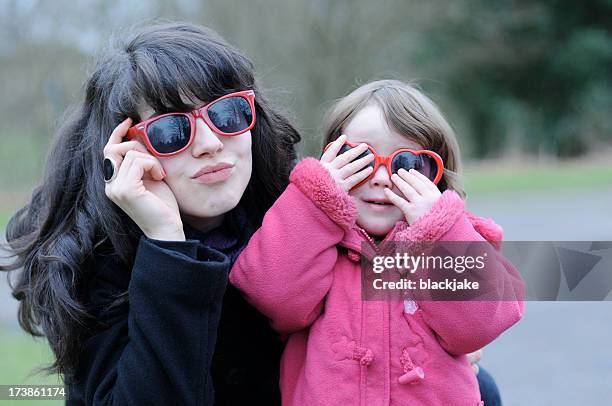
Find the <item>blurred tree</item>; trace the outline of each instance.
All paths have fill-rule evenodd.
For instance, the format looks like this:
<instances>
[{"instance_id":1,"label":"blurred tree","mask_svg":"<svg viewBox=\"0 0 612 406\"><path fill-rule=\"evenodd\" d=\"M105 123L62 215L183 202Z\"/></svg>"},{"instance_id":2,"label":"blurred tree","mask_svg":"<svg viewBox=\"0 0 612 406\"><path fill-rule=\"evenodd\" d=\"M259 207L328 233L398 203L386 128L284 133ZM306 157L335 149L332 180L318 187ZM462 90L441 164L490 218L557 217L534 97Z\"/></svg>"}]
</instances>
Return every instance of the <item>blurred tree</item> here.
<instances>
[{"instance_id":1,"label":"blurred tree","mask_svg":"<svg viewBox=\"0 0 612 406\"><path fill-rule=\"evenodd\" d=\"M595 139L612 139L608 113L612 108L612 2L605 0L594 0L586 2L564 2L556 0L533 2L520 1L490 2L483 0L469 0L464 3L461 11L441 21L436 29L431 30L429 44L436 52L425 49L420 50L424 66L433 69L440 64L440 54L446 55L447 64L436 71L440 80L449 84L450 92L449 97L462 106L462 112L468 116L473 150L475 156L502 155L510 134L520 137L521 148L553 156L574 156L585 152ZM514 120L519 120L519 131L510 131L518 126Z\"/></svg>"},{"instance_id":2,"label":"blurred tree","mask_svg":"<svg viewBox=\"0 0 612 406\"><path fill-rule=\"evenodd\" d=\"M74 100L85 76L83 64L99 47L104 47L110 32L120 33L143 20L159 17L190 21L211 26L250 55L271 98L295 113L304 136L303 153L317 154L321 146L318 134L322 114L330 102L369 80L387 77L418 80L442 107L458 130L464 150L475 157L494 157L528 150L539 156L574 156L612 141L612 124L608 114L612 107L612 0L590 0L586 2L505 0L497 2L482 0L436 0L407 2L399 0L320 0L287 2L279 0L150 0L56 0L50 3L37 0L0 0L0 89L5 97L0 98L0 133L49 133L49 125L70 101ZM12 119L26 108L30 114L26 123Z\"/></svg>"}]
</instances>

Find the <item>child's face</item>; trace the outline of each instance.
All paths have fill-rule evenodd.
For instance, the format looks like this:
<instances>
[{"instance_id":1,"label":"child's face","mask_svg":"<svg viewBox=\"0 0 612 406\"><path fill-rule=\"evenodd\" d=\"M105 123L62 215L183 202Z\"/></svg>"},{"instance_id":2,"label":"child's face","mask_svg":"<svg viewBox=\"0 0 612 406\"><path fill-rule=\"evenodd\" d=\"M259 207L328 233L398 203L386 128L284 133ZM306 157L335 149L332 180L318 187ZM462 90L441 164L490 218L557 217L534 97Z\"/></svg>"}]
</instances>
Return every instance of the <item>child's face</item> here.
<instances>
[{"instance_id":1,"label":"child's face","mask_svg":"<svg viewBox=\"0 0 612 406\"><path fill-rule=\"evenodd\" d=\"M350 191L349 194L355 198L358 211L358 217L357 224L371 235L380 236L386 235L403 216L402 212L387 199L384 192L384 188L389 188L401 196L402 195L391 180L385 167L382 164L369 180L361 186ZM422 146L405 136L399 134L391 129L386 122L382 111L376 104L368 105L358 112L344 128L343 133L347 135L347 140L356 143L365 142L371 146L381 155L388 155L400 148L423 149Z\"/></svg>"}]
</instances>

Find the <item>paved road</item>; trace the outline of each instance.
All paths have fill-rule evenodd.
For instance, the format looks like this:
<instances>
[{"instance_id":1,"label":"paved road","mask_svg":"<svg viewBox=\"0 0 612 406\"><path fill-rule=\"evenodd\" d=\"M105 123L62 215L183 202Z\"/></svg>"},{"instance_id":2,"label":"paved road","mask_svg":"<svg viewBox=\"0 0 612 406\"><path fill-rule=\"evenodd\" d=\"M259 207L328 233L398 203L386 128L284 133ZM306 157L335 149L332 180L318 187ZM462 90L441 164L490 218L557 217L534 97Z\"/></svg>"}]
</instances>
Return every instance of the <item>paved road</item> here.
<instances>
[{"instance_id":1,"label":"paved road","mask_svg":"<svg viewBox=\"0 0 612 406\"><path fill-rule=\"evenodd\" d=\"M528 302L525 318L516 326L486 348L482 365L492 372L502 390L505 406L535 406L612 405L612 302ZM477 196L470 199L468 206L476 214L492 217L505 228L505 240L599 240L612 241L612 190L585 189L581 191L519 194L515 193L497 194L491 197ZM2 276L0 283L0 328L15 328L15 307Z\"/></svg>"},{"instance_id":2,"label":"paved road","mask_svg":"<svg viewBox=\"0 0 612 406\"><path fill-rule=\"evenodd\" d=\"M555 406L560 405L612 405L612 302L528 302L525 316L521 322L485 349L485 355L482 364L493 373L501 389L505 405ZM575 191L531 192L524 194L509 193L488 197L474 197L468 204L469 209L478 214L494 218L503 227L506 240L525 241L533 240L566 241L599 240L612 242L612 188L604 189L588 189Z\"/></svg>"},{"instance_id":3,"label":"paved road","mask_svg":"<svg viewBox=\"0 0 612 406\"><path fill-rule=\"evenodd\" d=\"M487 217L491 217L504 228L504 239L512 241L612 241L612 186L569 191L560 191L541 192L531 191L524 193L497 193L493 196L476 196L468 198L468 208L476 214Z\"/></svg>"},{"instance_id":4,"label":"paved road","mask_svg":"<svg viewBox=\"0 0 612 406\"><path fill-rule=\"evenodd\" d=\"M485 349L482 365L494 375L500 387L505 405L516 406L524 405L539 406L612 405L612 302L528 302L525 315L522 321Z\"/></svg>"}]
</instances>

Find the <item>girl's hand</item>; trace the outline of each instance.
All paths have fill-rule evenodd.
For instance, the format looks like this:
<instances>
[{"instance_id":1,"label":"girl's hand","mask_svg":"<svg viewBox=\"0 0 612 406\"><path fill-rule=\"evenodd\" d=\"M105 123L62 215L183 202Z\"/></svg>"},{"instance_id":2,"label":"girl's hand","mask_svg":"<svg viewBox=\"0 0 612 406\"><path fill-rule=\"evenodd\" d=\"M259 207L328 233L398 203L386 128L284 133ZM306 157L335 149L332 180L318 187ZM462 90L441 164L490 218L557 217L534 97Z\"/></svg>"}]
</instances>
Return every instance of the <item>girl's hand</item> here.
<instances>
[{"instance_id":1,"label":"girl's hand","mask_svg":"<svg viewBox=\"0 0 612 406\"><path fill-rule=\"evenodd\" d=\"M369 166L363 169L367 165L374 159L374 155L370 154L356 160L355 159L367 150L367 144L362 144L345 152L339 156L337 155L346 140L346 135L342 135L333 142L320 158L320 163L327 169L338 186L348 192L356 185L367 177L372 172L373 168Z\"/></svg>"},{"instance_id":2,"label":"girl's hand","mask_svg":"<svg viewBox=\"0 0 612 406\"><path fill-rule=\"evenodd\" d=\"M473 370L476 375L479 371L479 367L478 363L482 358L483 353L482 349L480 349L475 352L467 354L467 357Z\"/></svg>"},{"instance_id":3,"label":"girl's hand","mask_svg":"<svg viewBox=\"0 0 612 406\"><path fill-rule=\"evenodd\" d=\"M419 218L431 210L434 204L440 197L441 193L435 184L424 175L412 168L409 172L401 168L397 173L391 176L392 181L403 195L403 197L399 196L390 189L385 187L385 194L390 201L403 212L408 224L411 224Z\"/></svg>"},{"instance_id":4,"label":"girl's hand","mask_svg":"<svg viewBox=\"0 0 612 406\"><path fill-rule=\"evenodd\" d=\"M184 232L177 202L174 195L169 187L163 180L166 174L159 160L148 152L144 146L137 141L121 142L131 125L131 119L128 118L118 125L112 133L104 149L104 157L114 160L116 176L111 182L105 184L105 194L130 217L139 227L147 237L162 240L185 240Z\"/></svg>"}]
</instances>

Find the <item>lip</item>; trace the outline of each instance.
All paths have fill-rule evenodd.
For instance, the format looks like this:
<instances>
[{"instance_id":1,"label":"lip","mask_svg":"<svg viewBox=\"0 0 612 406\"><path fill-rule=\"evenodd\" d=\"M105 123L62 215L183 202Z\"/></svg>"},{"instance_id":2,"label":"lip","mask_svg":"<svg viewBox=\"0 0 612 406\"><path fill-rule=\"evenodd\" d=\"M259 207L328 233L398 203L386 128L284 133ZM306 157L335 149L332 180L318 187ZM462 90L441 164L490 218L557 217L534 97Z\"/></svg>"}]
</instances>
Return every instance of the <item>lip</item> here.
<instances>
[{"instance_id":1,"label":"lip","mask_svg":"<svg viewBox=\"0 0 612 406\"><path fill-rule=\"evenodd\" d=\"M215 165L208 165L203 167L191 177L191 178L197 182L205 184L211 184L224 181L228 179L232 175L233 171L234 165L227 163L223 162Z\"/></svg>"},{"instance_id":2,"label":"lip","mask_svg":"<svg viewBox=\"0 0 612 406\"><path fill-rule=\"evenodd\" d=\"M365 203L378 204L388 204L392 205L392 204L388 199L384 198L362 198L361 200L365 202Z\"/></svg>"},{"instance_id":3,"label":"lip","mask_svg":"<svg viewBox=\"0 0 612 406\"><path fill-rule=\"evenodd\" d=\"M395 206L387 199L381 198L367 198L369 199L362 198L361 200L366 204L369 209L375 211L380 212L392 210Z\"/></svg>"}]
</instances>

